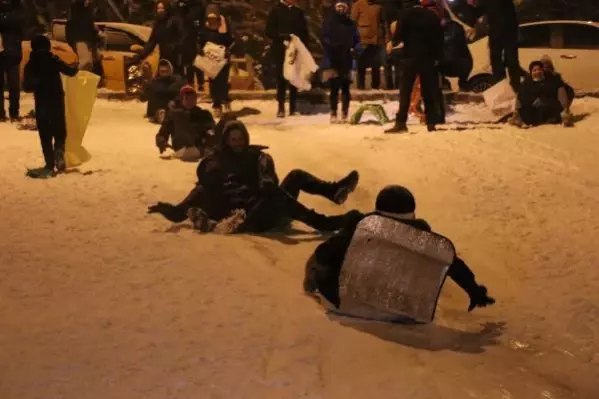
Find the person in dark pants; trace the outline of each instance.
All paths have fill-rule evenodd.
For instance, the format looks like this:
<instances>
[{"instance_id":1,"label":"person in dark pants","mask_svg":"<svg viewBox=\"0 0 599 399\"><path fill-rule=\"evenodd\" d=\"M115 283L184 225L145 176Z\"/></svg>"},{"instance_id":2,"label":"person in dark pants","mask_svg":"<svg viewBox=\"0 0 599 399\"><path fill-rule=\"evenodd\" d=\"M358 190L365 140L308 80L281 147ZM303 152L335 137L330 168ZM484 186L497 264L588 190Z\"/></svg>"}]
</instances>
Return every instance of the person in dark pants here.
<instances>
[{"instance_id":1,"label":"person in dark pants","mask_svg":"<svg viewBox=\"0 0 599 399\"><path fill-rule=\"evenodd\" d=\"M247 232L262 232L287 226L291 220L298 220L320 231L334 231L343 227L357 212L352 212L337 216L325 216L307 208L297 200L301 191L322 196L338 204L342 204L358 184L359 176L355 171L337 182L325 182L304 171L294 170L279 184L273 159L263 151L266 147L250 145L248 132L244 124L240 121L223 118L219 123L216 134L222 139L219 149L212 155L202 160L197 170L198 183L181 203L175 205L160 203L149 208L149 213L159 213L173 222L182 222L189 217L192 221L195 229L204 232L212 231L218 225L232 216L239 219L228 233Z\"/></svg>"},{"instance_id":2,"label":"person in dark pants","mask_svg":"<svg viewBox=\"0 0 599 399\"><path fill-rule=\"evenodd\" d=\"M322 41L325 52L325 56L332 71L332 75L329 80L330 90L331 123L336 123L338 114L338 99L340 90L342 97L342 113L341 122L346 124L348 116L350 101L350 88L354 49L359 43L359 35L355 24L348 16L349 6L347 1L337 0L335 6L335 12L328 13L323 24L322 33Z\"/></svg>"},{"instance_id":3,"label":"person in dark pants","mask_svg":"<svg viewBox=\"0 0 599 399\"><path fill-rule=\"evenodd\" d=\"M9 115L11 122L20 121L20 65L22 58L22 36L25 23L25 16L23 7L20 0L0 0L0 111L0 122L5 122L7 119L4 104L4 99L5 81L9 92Z\"/></svg>"},{"instance_id":4,"label":"person in dark pants","mask_svg":"<svg viewBox=\"0 0 599 399\"><path fill-rule=\"evenodd\" d=\"M77 69L67 65L56 56L50 52L50 41L44 36L38 35L31 42L32 49L30 59L25 68L24 79L24 88L26 92L33 92L35 103L35 115L45 162L44 168L33 171L29 174L33 177L49 177L54 175L56 166L57 172L63 172L66 166L64 156L66 136L64 93L60 73L70 76L77 75Z\"/></svg>"},{"instance_id":5,"label":"person in dark pants","mask_svg":"<svg viewBox=\"0 0 599 399\"><path fill-rule=\"evenodd\" d=\"M227 60L230 58L230 48L233 43L233 38L230 32L226 19L221 14L218 5L210 4L206 10L206 23L204 28L200 35L198 46L200 52L208 42L225 47ZM222 117L224 104L226 112L230 111L229 84L230 63L227 61L223 68L215 78L210 79L210 92L213 102L213 113L216 118Z\"/></svg>"},{"instance_id":6,"label":"person in dark pants","mask_svg":"<svg viewBox=\"0 0 599 399\"><path fill-rule=\"evenodd\" d=\"M426 122L428 131L435 131L435 125L440 119L438 108L440 106L439 101L442 96L439 85L436 64L441 60L443 45L443 32L439 17L431 10L419 6L408 9L402 12L396 31L392 40L393 46L398 46L403 41L403 76L400 89L400 108L393 127L385 133L401 133L409 131L406 126L412 91L417 77L420 77L422 92L425 108Z\"/></svg>"},{"instance_id":7,"label":"person in dark pants","mask_svg":"<svg viewBox=\"0 0 599 399\"><path fill-rule=\"evenodd\" d=\"M204 75L203 71L195 67L193 63L197 54L197 45L200 39L200 35L205 26L206 18L206 9L204 0L182 0L188 3L188 7L184 8L184 15L186 34L189 37L186 39L184 60L187 83L193 86L197 81L197 91L204 91Z\"/></svg>"},{"instance_id":8,"label":"person in dark pants","mask_svg":"<svg viewBox=\"0 0 599 399\"><path fill-rule=\"evenodd\" d=\"M339 277L346 253L352 241L354 233L359 222L368 215L376 214L390 218L424 231L432 231L430 226L424 219L417 219L415 215L416 205L413 195L407 188L398 185L386 186L377 196L374 213L354 217L351 224L317 247L314 253L308 261L303 286L306 294L311 295L319 293L339 309L340 304L339 289ZM487 287L477 284L474 274L461 258L456 256L448 271L449 277L468 294L470 301L468 312L477 307L484 307L494 304L495 300L487 295Z\"/></svg>"},{"instance_id":9,"label":"person in dark pants","mask_svg":"<svg viewBox=\"0 0 599 399\"><path fill-rule=\"evenodd\" d=\"M104 76L100 55L98 49L98 45L101 40L98 30L96 29L89 0L77 0L72 5L69 18L66 24L65 30L66 40L77 55L79 60L79 69L82 70L92 71L102 77Z\"/></svg>"},{"instance_id":10,"label":"person in dark pants","mask_svg":"<svg viewBox=\"0 0 599 399\"><path fill-rule=\"evenodd\" d=\"M513 0L476 0L476 6L475 11L477 18L485 16L489 26L489 41L490 61L494 80L498 82L506 78L506 68L507 68L510 81L510 84L517 94L522 76L522 69L519 62L518 45L518 31L519 27L515 5Z\"/></svg>"},{"instance_id":11,"label":"person in dark pants","mask_svg":"<svg viewBox=\"0 0 599 399\"><path fill-rule=\"evenodd\" d=\"M304 12L300 8L295 5L296 0L281 0L272 10L269 15L266 24L266 36L272 40L271 51L276 66L277 82L277 94L278 108L277 117L281 118L285 117L285 98L288 87L289 89L289 115L294 116L297 111L297 89L293 86L284 78L283 71L283 67L285 56L286 46L285 42L290 39L290 34L295 34L307 47L309 35L306 18Z\"/></svg>"}]
</instances>

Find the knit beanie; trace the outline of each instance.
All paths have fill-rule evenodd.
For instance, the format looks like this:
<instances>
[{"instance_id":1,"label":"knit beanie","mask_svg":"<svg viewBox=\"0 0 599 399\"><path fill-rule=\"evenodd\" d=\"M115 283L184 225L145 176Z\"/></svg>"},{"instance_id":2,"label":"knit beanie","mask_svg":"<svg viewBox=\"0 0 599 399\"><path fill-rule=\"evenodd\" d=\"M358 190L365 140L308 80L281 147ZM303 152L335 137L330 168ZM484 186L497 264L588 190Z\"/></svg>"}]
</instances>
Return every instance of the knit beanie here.
<instances>
[{"instance_id":1,"label":"knit beanie","mask_svg":"<svg viewBox=\"0 0 599 399\"><path fill-rule=\"evenodd\" d=\"M40 35L36 35L31 41L31 49L34 51L50 51L51 45L50 41L46 36Z\"/></svg>"},{"instance_id":2,"label":"knit beanie","mask_svg":"<svg viewBox=\"0 0 599 399\"><path fill-rule=\"evenodd\" d=\"M399 185L391 185L382 189L377 196L375 205L376 211L395 214L407 214L415 212L416 206L414 197L408 189Z\"/></svg>"}]
</instances>

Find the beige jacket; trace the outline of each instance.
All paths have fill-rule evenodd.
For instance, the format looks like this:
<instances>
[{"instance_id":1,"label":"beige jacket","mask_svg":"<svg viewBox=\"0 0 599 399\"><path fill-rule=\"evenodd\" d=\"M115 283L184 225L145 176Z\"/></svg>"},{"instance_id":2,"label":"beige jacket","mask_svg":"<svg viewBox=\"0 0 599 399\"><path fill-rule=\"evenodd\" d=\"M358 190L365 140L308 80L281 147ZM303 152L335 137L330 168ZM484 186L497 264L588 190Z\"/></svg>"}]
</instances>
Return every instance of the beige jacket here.
<instances>
[{"instance_id":1,"label":"beige jacket","mask_svg":"<svg viewBox=\"0 0 599 399\"><path fill-rule=\"evenodd\" d=\"M378 45L383 46L389 38L388 35L383 16L381 4L370 4L368 0L358 0L352 5L351 15L358 28L360 37L360 43L364 45Z\"/></svg>"}]
</instances>

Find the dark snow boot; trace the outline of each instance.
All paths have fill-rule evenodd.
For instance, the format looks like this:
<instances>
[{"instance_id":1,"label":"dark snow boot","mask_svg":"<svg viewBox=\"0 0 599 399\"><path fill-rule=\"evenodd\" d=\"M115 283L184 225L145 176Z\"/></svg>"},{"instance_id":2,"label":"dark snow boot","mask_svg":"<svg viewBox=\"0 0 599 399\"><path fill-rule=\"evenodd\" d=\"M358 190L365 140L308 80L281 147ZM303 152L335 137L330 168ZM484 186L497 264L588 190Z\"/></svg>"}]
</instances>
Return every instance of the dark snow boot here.
<instances>
[{"instance_id":1,"label":"dark snow boot","mask_svg":"<svg viewBox=\"0 0 599 399\"><path fill-rule=\"evenodd\" d=\"M487 295L487 287L480 285L471 292L468 293L470 297L470 304L468 310L470 313L474 308L479 307L486 307L495 304L495 299Z\"/></svg>"},{"instance_id":2,"label":"dark snow boot","mask_svg":"<svg viewBox=\"0 0 599 399\"><path fill-rule=\"evenodd\" d=\"M339 205L345 203L349 195L354 191L358 184L359 180L359 172L355 171L350 172L346 177L335 183L336 189L331 200L335 203Z\"/></svg>"},{"instance_id":3,"label":"dark snow boot","mask_svg":"<svg viewBox=\"0 0 599 399\"><path fill-rule=\"evenodd\" d=\"M409 131L405 122L399 122L399 114L396 114L396 117L394 126L389 129L385 130L385 133L390 134L405 133Z\"/></svg>"},{"instance_id":4,"label":"dark snow boot","mask_svg":"<svg viewBox=\"0 0 599 399\"><path fill-rule=\"evenodd\" d=\"M66 169L66 163L64 153L64 151L58 148L55 152L55 162L56 168L58 173L63 173Z\"/></svg>"},{"instance_id":5,"label":"dark snow boot","mask_svg":"<svg viewBox=\"0 0 599 399\"><path fill-rule=\"evenodd\" d=\"M427 131L430 132L436 131L436 127L435 124L428 124L427 127Z\"/></svg>"}]
</instances>

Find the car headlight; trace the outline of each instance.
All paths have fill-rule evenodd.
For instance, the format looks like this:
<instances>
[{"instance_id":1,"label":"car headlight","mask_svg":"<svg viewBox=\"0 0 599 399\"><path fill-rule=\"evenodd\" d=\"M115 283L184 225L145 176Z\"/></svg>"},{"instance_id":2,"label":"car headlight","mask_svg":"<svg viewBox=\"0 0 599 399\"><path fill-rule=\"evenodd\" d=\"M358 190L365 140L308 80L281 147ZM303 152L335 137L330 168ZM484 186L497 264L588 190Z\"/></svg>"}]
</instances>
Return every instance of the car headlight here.
<instances>
[{"instance_id":1,"label":"car headlight","mask_svg":"<svg viewBox=\"0 0 599 399\"><path fill-rule=\"evenodd\" d=\"M138 64L132 64L127 67L125 76L126 82L126 90L128 94L138 94L142 90L145 85L152 77L152 72L150 64L145 61Z\"/></svg>"}]
</instances>

